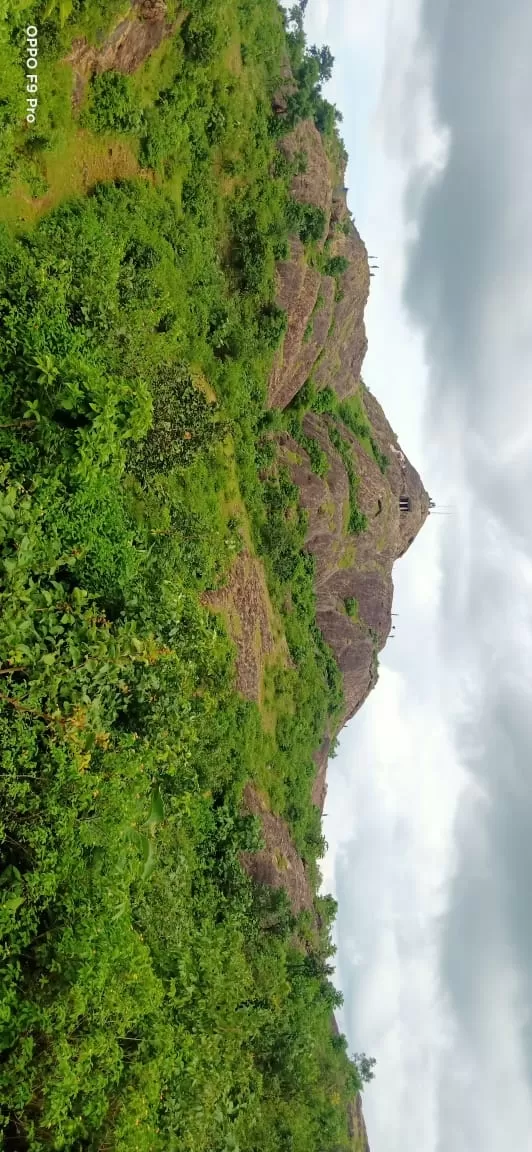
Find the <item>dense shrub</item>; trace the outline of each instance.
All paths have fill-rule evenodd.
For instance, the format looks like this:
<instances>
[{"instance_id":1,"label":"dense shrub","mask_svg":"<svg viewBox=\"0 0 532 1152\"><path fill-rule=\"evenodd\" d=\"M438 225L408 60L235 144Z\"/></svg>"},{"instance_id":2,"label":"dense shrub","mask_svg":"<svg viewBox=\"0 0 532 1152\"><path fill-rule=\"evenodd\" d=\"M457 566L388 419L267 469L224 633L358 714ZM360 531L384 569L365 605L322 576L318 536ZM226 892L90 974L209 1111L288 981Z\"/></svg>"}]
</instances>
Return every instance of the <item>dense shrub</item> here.
<instances>
[{"instance_id":1,"label":"dense shrub","mask_svg":"<svg viewBox=\"0 0 532 1152\"><path fill-rule=\"evenodd\" d=\"M138 132L142 123L142 111L136 106L130 78L118 72L106 71L93 76L90 85L89 105L82 115L82 122L97 132Z\"/></svg>"},{"instance_id":2,"label":"dense shrub","mask_svg":"<svg viewBox=\"0 0 532 1152\"><path fill-rule=\"evenodd\" d=\"M288 221L292 229L297 232L302 242L307 243L320 241L324 235L326 223L325 211L318 206L302 203L291 199L288 205L287 213Z\"/></svg>"},{"instance_id":3,"label":"dense shrub","mask_svg":"<svg viewBox=\"0 0 532 1152\"><path fill-rule=\"evenodd\" d=\"M216 405L208 401L201 389L195 385L190 373L183 364L174 364L158 370L152 385L153 403L153 415L151 428L145 438L131 449L130 456L132 466L139 475L170 472L177 466L187 466L198 452L209 446L227 432L226 426L215 420Z\"/></svg>"},{"instance_id":4,"label":"dense shrub","mask_svg":"<svg viewBox=\"0 0 532 1152\"><path fill-rule=\"evenodd\" d=\"M288 319L286 311L278 306L274 303L270 303L262 308L259 319L259 330L261 338L267 348L275 349L280 344L287 330Z\"/></svg>"},{"instance_id":5,"label":"dense shrub","mask_svg":"<svg viewBox=\"0 0 532 1152\"><path fill-rule=\"evenodd\" d=\"M358 505L358 479L355 472L350 446L342 436L336 425L329 424L328 429L330 438L332 443L340 455L347 473L349 485L349 516L348 529L350 533L359 534L367 529L367 518Z\"/></svg>"},{"instance_id":6,"label":"dense shrub","mask_svg":"<svg viewBox=\"0 0 532 1152\"><path fill-rule=\"evenodd\" d=\"M336 277L342 275L346 271L349 266L349 262L346 257L338 255L324 259L323 270L325 274L332 277Z\"/></svg>"},{"instance_id":7,"label":"dense shrub","mask_svg":"<svg viewBox=\"0 0 532 1152\"><path fill-rule=\"evenodd\" d=\"M293 416L289 416L288 421L288 427L291 435L304 450L308 456L311 469L314 474L321 476L325 476L328 470L329 464L327 455L320 446L318 442L314 437L306 435L303 431L300 420L300 415L296 408Z\"/></svg>"},{"instance_id":8,"label":"dense shrub","mask_svg":"<svg viewBox=\"0 0 532 1152\"><path fill-rule=\"evenodd\" d=\"M317 392L312 402L312 410L317 413L321 413L326 412L331 413L337 411L338 400L335 393L328 385Z\"/></svg>"},{"instance_id":9,"label":"dense shrub","mask_svg":"<svg viewBox=\"0 0 532 1152\"><path fill-rule=\"evenodd\" d=\"M182 26L181 33L187 56L195 63L204 65L210 63L215 53L217 41L217 27L215 23L207 18L198 17L193 15L189 15Z\"/></svg>"}]
</instances>

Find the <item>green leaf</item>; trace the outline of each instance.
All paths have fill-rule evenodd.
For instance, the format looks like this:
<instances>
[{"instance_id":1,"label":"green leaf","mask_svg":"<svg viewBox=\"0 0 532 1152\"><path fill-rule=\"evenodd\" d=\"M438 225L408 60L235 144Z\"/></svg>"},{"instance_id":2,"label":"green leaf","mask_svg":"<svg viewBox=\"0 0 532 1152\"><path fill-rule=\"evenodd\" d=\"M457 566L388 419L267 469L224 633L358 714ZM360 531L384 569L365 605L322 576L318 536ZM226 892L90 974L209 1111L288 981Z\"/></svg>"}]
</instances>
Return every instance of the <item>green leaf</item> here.
<instances>
[{"instance_id":1,"label":"green leaf","mask_svg":"<svg viewBox=\"0 0 532 1152\"><path fill-rule=\"evenodd\" d=\"M155 868L156 858L155 845L153 839L145 838L147 847L143 854L144 862L144 867L142 875L142 879L145 880L149 877Z\"/></svg>"},{"instance_id":2,"label":"green leaf","mask_svg":"<svg viewBox=\"0 0 532 1152\"><path fill-rule=\"evenodd\" d=\"M47 19L51 16L55 8L59 8L60 23L62 28L72 11L73 5L73 0L50 0L50 2L47 6L44 13L44 18Z\"/></svg>"},{"instance_id":3,"label":"green leaf","mask_svg":"<svg viewBox=\"0 0 532 1152\"><path fill-rule=\"evenodd\" d=\"M13 894L2 901L1 908L7 912L15 912L24 902L24 898L15 894Z\"/></svg>"},{"instance_id":4,"label":"green leaf","mask_svg":"<svg viewBox=\"0 0 532 1152\"><path fill-rule=\"evenodd\" d=\"M152 794L150 814L146 823L150 828L154 828L164 820L164 806L161 794L159 788L156 786Z\"/></svg>"},{"instance_id":5,"label":"green leaf","mask_svg":"<svg viewBox=\"0 0 532 1152\"><path fill-rule=\"evenodd\" d=\"M123 916L126 911L127 907L127 902L125 901L118 905L116 913L111 917L111 922L114 923Z\"/></svg>"},{"instance_id":6,"label":"green leaf","mask_svg":"<svg viewBox=\"0 0 532 1152\"><path fill-rule=\"evenodd\" d=\"M48 666L54 664L56 658L54 653L46 653L42 658L43 663Z\"/></svg>"}]
</instances>

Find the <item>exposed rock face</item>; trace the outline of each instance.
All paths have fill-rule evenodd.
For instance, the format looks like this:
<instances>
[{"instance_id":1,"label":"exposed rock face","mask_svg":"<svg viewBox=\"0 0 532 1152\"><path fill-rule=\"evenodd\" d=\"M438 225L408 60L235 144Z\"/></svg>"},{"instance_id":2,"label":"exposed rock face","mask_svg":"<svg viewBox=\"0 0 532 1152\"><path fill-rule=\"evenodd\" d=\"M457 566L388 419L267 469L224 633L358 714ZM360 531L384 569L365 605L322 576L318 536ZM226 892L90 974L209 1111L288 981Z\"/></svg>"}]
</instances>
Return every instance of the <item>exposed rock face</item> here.
<instances>
[{"instance_id":1,"label":"exposed rock face","mask_svg":"<svg viewBox=\"0 0 532 1152\"><path fill-rule=\"evenodd\" d=\"M374 446L389 462L384 474L366 440L360 439L335 416L307 414L302 429L317 442L329 461L327 476L314 475L306 452L285 433L279 435L280 457L300 491L302 504L308 514L307 546L316 560L317 622L338 663L343 676L345 703L342 725L359 709L378 679L378 655L390 632L393 591L392 566L408 549L429 512L429 499L418 474L403 453L380 405L359 379L367 344L363 315L371 286L367 251L348 213L343 170L335 175L321 137L312 123L303 122L283 145L290 157L305 151L307 159L306 171L293 179L292 193L297 200L323 208L327 224L327 256L346 257L349 266L336 280L320 271L320 259L307 257L301 240L293 239L289 259L278 266L278 302L288 313L288 331L270 377L269 402L272 407L286 408L311 375L318 390L328 385L341 400L359 393L371 427ZM367 528L358 535L349 534L349 478L341 455L330 440L339 433L348 448L357 483L357 505L366 518ZM315 756L317 771L313 796L322 811L326 793L326 770L330 741L328 737Z\"/></svg>"},{"instance_id":2,"label":"exposed rock face","mask_svg":"<svg viewBox=\"0 0 532 1152\"><path fill-rule=\"evenodd\" d=\"M355 1152L370 1152L366 1127L363 1115L361 1094L360 1091L348 1105L347 1112L348 1133L350 1140L350 1148ZM331 1028L334 1035L339 1037L340 1031L334 1014L331 1019Z\"/></svg>"},{"instance_id":3,"label":"exposed rock face","mask_svg":"<svg viewBox=\"0 0 532 1152\"><path fill-rule=\"evenodd\" d=\"M329 737L326 737L314 757L315 764L317 769L312 792L312 801L320 810L323 813L327 789L327 770L331 741Z\"/></svg>"},{"instance_id":4,"label":"exposed rock face","mask_svg":"<svg viewBox=\"0 0 532 1152\"><path fill-rule=\"evenodd\" d=\"M304 432L317 441L329 460L328 474L323 477L313 474L306 453L286 436L282 438L281 455L301 493L301 501L309 517L307 546L316 558L317 622L335 655L343 676L345 700L343 723L356 712L377 680L377 655L384 645L390 631L393 593L392 568L396 559L402 556L420 529L429 511L429 498L417 473L399 449L396 438L376 400L364 391L364 401L371 419L378 448L389 457L390 463L384 476L373 457L346 426L330 415L307 415L304 422ZM346 533L349 496L348 477L341 457L329 440L329 429L336 427L349 449L358 482L358 505L367 518L367 528L357 536ZM347 614L345 603L355 599L357 607L354 619ZM409 499L409 511L400 511L400 499ZM293 463L296 449L300 463Z\"/></svg>"},{"instance_id":5,"label":"exposed rock face","mask_svg":"<svg viewBox=\"0 0 532 1152\"><path fill-rule=\"evenodd\" d=\"M359 377L367 346L364 318L370 283L369 267L366 248L350 218L343 184L335 185L335 174L319 132L311 121L302 121L283 143L284 152L292 159L300 152L306 155L306 169L293 178L291 191L296 200L322 209L325 216L325 233L317 249L323 249L327 241L328 256L346 257L349 267L338 279L338 293L335 279L306 260L303 245L297 238L292 241L289 259L278 264L277 303L288 312L288 328L283 347L277 358L270 381L269 402L271 407L284 408L295 396L312 372L318 388L330 385L341 399L352 393Z\"/></svg>"},{"instance_id":6,"label":"exposed rock face","mask_svg":"<svg viewBox=\"0 0 532 1152\"><path fill-rule=\"evenodd\" d=\"M368 259L366 248L355 227L348 235L334 233L331 254L345 257L350 262L347 270L340 278L340 290L343 296L334 306L334 324L324 346L323 354L315 372L315 380L318 387L331 386L341 400L351 394L360 374L367 347L367 340L364 319L364 310L368 299L370 282Z\"/></svg>"},{"instance_id":7,"label":"exposed rock face","mask_svg":"<svg viewBox=\"0 0 532 1152\"><path fill-rule=\"evenodd\" d=\"M326 232L328 232L331 216L333 197L331 165L324 148L321 135L311 120L299 121L289 136L283 140L281 146L285 154L291 159L300 154L305 154L305 170L294 177L291 188L292 196L301 203L307 203L320 208L325 212Z\"/></svg>"},{"instance_id":8,"label":"exposed rock face","mask_svg":"<svg viewBox=\"0 0 532 1152\"><path fill-rule=\"evenodd\" d=\"M322 278L321 274L306 262L302 242L296 238L291 241L290 259L279 264L277 272L278 280L277 303L288 312L288 328L283 347L277 357L270 381L269 394L270 407L284 408L296 394L309 376L320 350L319 346L314 339L311 344L305 344L305 334L318 299ZM326 293L331 314L335 283L331 281Z\"/></svg>"},{"instance_id":9,"label":"exposed rock face","mask_svg":"<svg viewBox=\"0 0 532 1152\"><path fill-rule=\"evenodd\" d=\"M358 1093L354 1100L348 1105L348 1127L350 1139L353 1141L353 1147L356 1152L370 1152L366 1126L363 1114L361 1095Z\"/></svg>"},{"instance_id":10,"label":"exposed rock face","mask_svg":"<svg viewBox=\"0 0 532 1152\"><path fill-rule=\"evenodd\" d=\"M263 666L266 657L273 650L274 642L269 615L269 599L263 569L256 559L244 550L236 559L226 586L204 595L203 602L212 608L223 612L231 635L236 645L236 687L248 699L259 700Z\"/></svg>"},{"instance_id":11,"label":"exposed rock face","mask_svg":"<svg viewBox=\"0 0 532 1152\"><path fill-rule=\"evenodd\" d=\"M247 811L260 817L265 848L255 853L242 853L242 864L257 883L264 883L276 888L284 887L289 897L295 915L304 909L313 909L313 892L307 877L303 862L295 848L287 825L281 817L272 813L258 791L249 784L245 787L243 799Z\"/></svg>"},{"instance_id":12,"label":"exposed rock face","mask_svg":"<svg viewBox=\"0 0 532 1152\"><path fill-rule=\"evenodd\" d=\"M338 663L343 679L345 705L340 727L358 710L378 680L378 656L390 632L393 592L392 567L407 550L428 516L430 501L418 473L404 455L377 399L362 385L360 374L367 346L364 318L370 283L367 251L348 213L343 171L335 173L319 133L311 122L303 122L283 145L289 156L306 152L307 168L293 179L292 194L301 202L323 208L327 233L310 254L298 238L292 238L289 258L278 265L277 301L287 312L288 324L283 346L276 359L269 383L269 407L285 408L311 376L319 392L328 385L340 400L358 395L369 424L370 435L355 434L336 413L306 413L302 431L317 443L329 462L325 476L314 474L308 454L287 432L277 433L280 463L287 467L308 516L306 546L316 561L317 622ZM248 785L243 798L247 808L261 817L266 847L261 853L246 854L243 863L255 879L287 890L295 910L312 907L312 895L303 864L294 847L285 821L273 814L257 791ZM315 755L314 803L323 811L327 787L327 765L334 733L329 731ZM359 1094L348 1108L348 1127L353 1152L370 1152ZM357 508L365 517L365 529L355 535L350 529L350 471L355 479ZM346 257L348 268L336 277L326 274L327 260L334 256ZM248 648L249 638L239 645L239 669L247 665L240 647Z\"/></svg>"},{"instance_id":13,"label":"exposed rock face","mask_svg":"<svg viewBox=\"0 0 532 1152\"><path fill-rule=\"evenodd\" d=\"M114 29L99 48L89 44L85 38L74 40L70 54L65 61L73 65L75 87L74 97L77 104L81 101L86 83L94 75L111 69L126 74L132 74L139 66L161 43L163 39L175 30L176 25L166 22L167 8L165 0L133 0L130 13Z\"/></svg>"}]
</instances>

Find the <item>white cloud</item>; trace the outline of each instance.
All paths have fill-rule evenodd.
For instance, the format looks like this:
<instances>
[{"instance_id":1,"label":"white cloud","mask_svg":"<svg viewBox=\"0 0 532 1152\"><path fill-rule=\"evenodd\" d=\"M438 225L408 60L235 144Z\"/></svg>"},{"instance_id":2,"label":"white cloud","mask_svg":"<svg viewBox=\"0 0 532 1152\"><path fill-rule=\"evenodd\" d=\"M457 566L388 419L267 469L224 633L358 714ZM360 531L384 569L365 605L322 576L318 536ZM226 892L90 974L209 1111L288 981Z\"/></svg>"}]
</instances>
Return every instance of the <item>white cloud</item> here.
<instances>
[{"instance_id":1,"label":"white cloud","mask_svg":"<svg viewBox=\"0 0 532 1152\"><path fill-rule=\"evenodd\" d=\"M494 955L492 964L484 975L479 974L478 997L482 1004L479 1029L472 1039L456 1020L452 1057L446 1069L446 1084L450 1107L448 1130L451 1136L453 1152L497 1152L509 1148L523 1149L523 1134L532 1131L532 1109L521 1042L521 1030L528 1013L526 999L520 979L509 960ZM452 1115L453 1104L459 1121L453 1124ZM443 1142L438 1147L438 1152L447 1152Z\"/></svg>"},{"instance_id":2,"label":"white cloud","mask_svg":"<svg viewBox=\"0 0 532 1152\"><path fill-rule=\"evenodd\" d=\"M325 863L325 886L332 886L339 898L337 976L347 998L341 1020L352 1045L377 1056L377 1079L366 1091L364 1102L372 1152L403 1152L408 1146L435 1152L438 1142L438 1096L441 1067L452 1045L453 1027L439 975L439 938L456 861L453 831L459 799L470 785L459 764L441 703L445 686L438 672L437 636L442 585L440 547L445 520L433 520L397 568L395 610L399 612L396 637L383 655L380 684L342 737L338 758L330 764L325 835L332 847ZM419 3L381 5L372 23L370 5L363 6L362 31L356 34L366 42L373 32L378 57L387 42L386 87L365 98L371 113L368 135L367 184L360 206L354 194L350 204L371 253L377 256L381 272L374 278L366 317L370 347L363 373L384 407L405 449L424 476L430 471L429 488L441 478L439 498L449 500L448 461L427 449L424 414L428 370L423 340L404 311L402 293L412 229L404 207L409 184L415 179L421 191L443 171L449 145L448 135L436 122L432 97L430 60L425 53L411 70L418 39ZM357 149L350 144L349 92L341 99L347 148L352 156L347 183L357 189ZM360 5L350 7L353 27L357 28ZM328 33L335 27L332 9Z\"/></svg>"},{"instance_id":3,"label":"white cloud","mask_svg":"<svg viewBox=\"0 0 532 1152\"><path fill-rule=\"evenodd\" d=\"M529 73L519 33L519 3L509 8L504 36L511 48L515 113L506 133L512 173L496 170L500 188L512 181L512 197L507 200L506 244L490 287L468 299L468 330L479 351L473 387L465 369L429 391L431 369L441 349L428 348L403 305L403 285L427 187L443 178L458 146L435 113L432 58L420 40L420 0L387 0L376 3L331 3L323 32L338 61L332 96L343 110L351 209L369 250L379 261L366 316L370 346L363 373L436 501L455 505L450 520L433 518L395 572L397 633L383 655L380 684L342 737L338 757L330 764L325 834L331 846L325 865L325 884L339 896L337 976L346 998L341 1020L352 1046L377 1056L377 1079L364 1093L371 1151L488 1152L527 1147L532 1119L523 1050L523 1025L530 1022L526 986L511 947L497 949L496 941L504 938L506 906L496 912L502 923L482 924L494 952L479 958L478 979L469 956L454 952L453 965L463 974L471 1011L466 1021L451 998L444 962L460 871L470 880L477 865L487 876L489 907L496 902L488 883L495 873L493 831L501 798L497 785L524 804L530 789L511 712L532 689L532 553L524 535L530 486L529 365L532 354L529 227L532 186L532 151L523 121ZM489 721L505 692L509 705L499 729ZM482 382L495 377L502 385L484 396ZM496 503L493 489L514 498ZM484 765L496 744L491 775ZM497 105L496 75L488 93ZM461 5L451 5L459 24ZM464 420L466 405L476 409Z\"/></svg>"},{"instance_id":4,"label":"white cloud","mask_svg":"<svg viewBox=\"0 0 532 1152\"><path fill-rule=\"evenodd\" d=\"M413 1137L426 1152L436 1148L439 1060L446 1057L449 1035L446 1008L439 982L439 935L441 919L447 910L449 885L455 866L453 827L459 800L468 783L424 685L414 686L407 678L385 667L377 688L344 738L339 755L330 767L325 834L335 845L328 873L340 900L338 978L347 995L343 1023L352 1042L378 1057L377 1080L364 1096L372 1149L404 1152L407 1126L409 1144Z\"/></svg>"}]
</instances>

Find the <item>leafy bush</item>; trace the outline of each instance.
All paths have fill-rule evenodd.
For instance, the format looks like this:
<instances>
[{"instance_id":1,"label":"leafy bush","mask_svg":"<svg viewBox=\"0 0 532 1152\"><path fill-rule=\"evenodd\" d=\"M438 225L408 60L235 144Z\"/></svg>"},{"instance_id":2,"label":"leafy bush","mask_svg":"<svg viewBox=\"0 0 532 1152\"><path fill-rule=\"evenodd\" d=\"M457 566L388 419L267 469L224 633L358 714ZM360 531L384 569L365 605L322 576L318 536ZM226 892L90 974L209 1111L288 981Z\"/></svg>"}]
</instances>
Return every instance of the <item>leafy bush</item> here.
<instances>
[{"instance_id":1,"label":"leafy bush","mask_svg":"<svg viewBox=\"0 0 532 1152\"><path fill-rule=\"evenodd\" d=\"M293 199L288 202L287 215L289 226L298 233L300 239L304 244L320 241L324 235L326 223L325 213L321 207L310 204L301 203Z\"/></svg>"},{"instance_id":2,"label":"leafy bush","mask_svg":"<svg viewBox=\"0 0 532 1152\"><path fill-rule=\"evenodd\" d=\"M206 65L210 63L215 54L218 35L216 23L190 14L182 25L181 33L187 56L196 64Z\"/></svg>"},{"instance_id":3,"label":"leafy bush","mask_svg":"<svg viewBox=\"0 0 532 1152\"><path fill-rule=\"evenodd\" d=\"M346 272L346 271L349 266L349 262L346 257L338 255L325 259L323 265L323 270L326 275L333 277L339 276Z\"/></svg>"},{"instance_id":4,"label":"leafy bush","mask_svg":"<svg viewBox=\"0 0 532 1152\"><path fill-rule=\"evenodd\" d=\"M358 395L355 397L344 401L338 405L336 410L341 420L353 433L371 453L384 476L389 465L389 458L381 451L373 434L373 429Z\"/></svg>"},{"instance_id":5,"label":"leafy bush","mask_svg":"<svg viewBox=\"0 0 532 1152\"><path fill-rule=\"evenodd\" d=\"M116 132L139 132L142 122L142 112L136 105L130 76L109 70L93 76L90 83L89 104L82 114L82 122L95 131L103 133Z\"/></svg>"},{"instance_id":6,"label":"leafy bush","mask_svg":"<svg viewBox=\"0 0 532 1152\"><path fill-rule=\"evenodd\" d=\"M153 382L153 416L152 425L146 437L129 452L132 465L139 474L170 473L175 467L188 465L195 455L226 433L226 427L215 420L216 406L208 401L200 388L195 385L189 371L180 363L159 370Z\"/></svg>"},{"instance_id":7,"label":"leafy bush","mask_svg":"<svg viewBox=\"0 0 532 1152\"><path fill-rule=\"evenodd\" d=\"M264 306L261 310L259 320L259 330L262 341L267 348L274 349L280 344L286 332L288 324L288 319L287 312L274 303L271 303Z\"/></svg>"},{"instance_id":8,"label":"leafy bush","mask_svg":"<svg viewBox=\"0 0 532 1152\"><path fill-rule=\"evenodd\" d=\"M225 73L226 7L221 0L190 0L182 50L168 43L168 54L132 78L101 78L103 101L92 92L93 129L138 133L140 162L154 167L157 178L103 184L60 205L24 235L0 227L0 757L0 830L3 851L0 916L5 963L0 974L0 1124L6 1144L41 1152L53 1148L113 1148L120 1152L218 1152L231 1148L316 1152L348 1146L347 1103L358 1083L355 1067L331 1036L330 1013L339 998L330 980L330 924L294 917L283 894L257 890L241 868L241 856L261 846L256 822L241 815L244 782L264 777L316 884L324 843L312 798L313 754L341 706L341 676L316 624L314 561L304 548L307 522L289 477L276 467L273 437L279 414L262 419L272 352L286 320L273 305L275 255L286 245L286 176L271 176L274 148L267 135L269 109L283 58L283 21L275 0L242 0L238 22L248 61L243 81ZM235 556L249 541L242 492L295 667L269 667L273 726L235 691L234 651L221 616L206 609L203 598L225 580ZM42 60L55 83L74 25L61 29L56 5L39 34ZM120 8L119 0L75 4L75 31L96 44ZM12 102L4 108L6 170L22 171ZM241 163L238 186L226 194L216 179L230 147ZM35 139L23 160L36 182L44 147ZM200 372L218 398L215 404L194 383ZM258 478L262 458L270 477Z\"/></svg>"},{"instance_id":9,"label":"leafy bush","mask_svg":"<svg viewBox=\"0 0 532 1152\"><path fill-rule=\"evenodd\" d=\"M332 413L337 411L338 405L338 399L336 395L329 386L325 386L316 393L312 403L312 410L317 413Z\"/></svg>"},{"instance_id":10,"label":"leafy bush","mask_svg":"<svg viewBox=\"0 0 532 1152\"><path fill-rule=\"evenodd\" d=\"M326 476L329 467L329 463L327 455L320 446L318 442L315 438L304 433L301 423L301 412L296 406L288 417L287 426L292 436L308 455L311 469L314 474L321 476Z\"/></svg>"}]
</instances>

